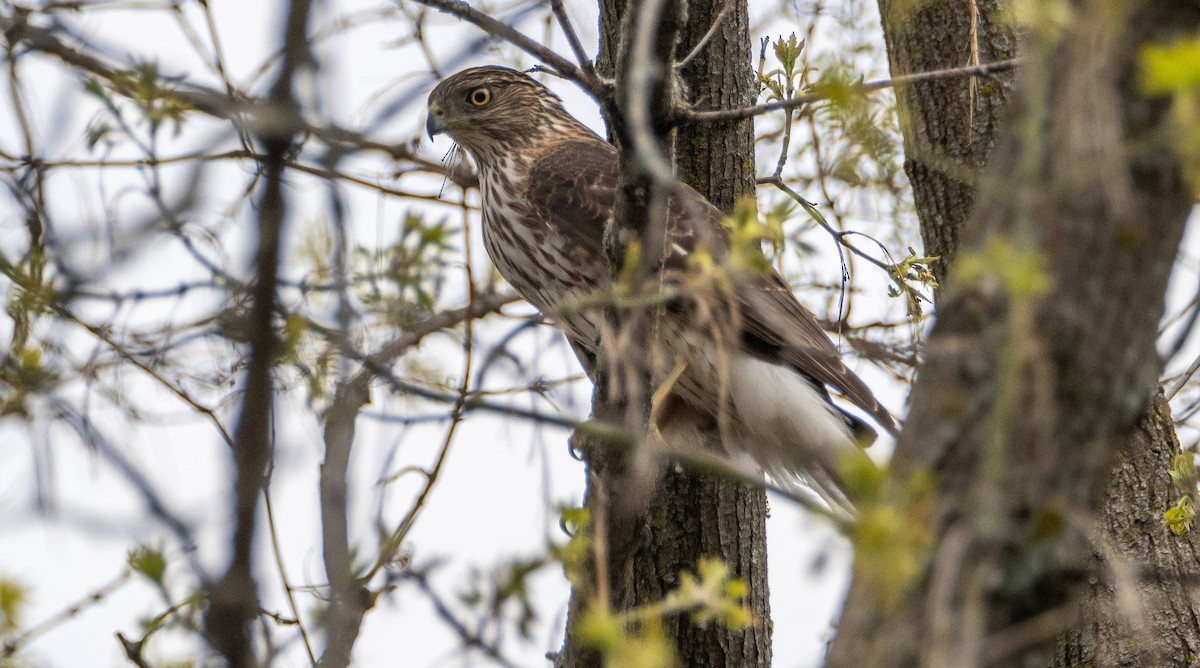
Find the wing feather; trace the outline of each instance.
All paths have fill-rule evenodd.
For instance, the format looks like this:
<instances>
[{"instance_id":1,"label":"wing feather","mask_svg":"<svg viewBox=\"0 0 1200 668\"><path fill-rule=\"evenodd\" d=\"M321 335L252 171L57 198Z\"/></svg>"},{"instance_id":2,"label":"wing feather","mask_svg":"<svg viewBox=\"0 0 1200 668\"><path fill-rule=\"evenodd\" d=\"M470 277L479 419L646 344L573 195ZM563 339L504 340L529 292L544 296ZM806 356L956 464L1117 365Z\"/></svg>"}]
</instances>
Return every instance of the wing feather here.
<instances>
[{"instance_id":1,"label":"wing feather","mask_svg":"<svg viewBox=\"0 0 1200 668\"><path fill-rule=\"evenodd\" d=\"M838 351L812 314L796 299L785 280L773 269L770 274L745 277L736 291L741 323L741 347L747 352L766 361L787 366L816 381L819 388L829 384L839 389L851 403L870 414L883 427L894 434L895 424L889 412L879 404L866 384L844 364ZM539 155L532 171L527 194L532 213L592 257L605 257L603 230L615 203L617 150L597 137L594 141L568 140ZM724 224L724 215L697 191L685 185L669 202L667 245L672 254L664 260L669 268L686 268L687 258L702 243L718 262L728 258L731 240Z\"/></svg>"},{"instance_id":2,"label":"wing feather","mask_svg":"<svg viewBox=\"0 0 1200 668\"><path fill-rule=\"evenodd\" d=\"M565 236L571 243L599 257L604 258L603 230L614 206L616 194L616 148L596 137L595 141L575 140L562 142L536 157L536 163L530 174L527 196L533 216L546 222L550 229Z\"/></svg>"},{"instance_id":3,"label":"wing feather","mask_svg":"<svg viewBox=\"0 0 1200 668\"><path fill-rule=\"evenodd\" d=\"M817 382L818 386L831 385L839 389L849 401L872 416L886 430L895 434L895 423L889 412L879 403L865 383L845 365L839 352L812 314L797 300L787 282L773 269L769 274L744 278L738 287L737 294L743 350L767 361L788 366ZM709 230L699 232L698 236L709 239L721 238L728 245L728 234L724 227L725 216L694 189L685 186L685 196L690 200L685 207L672 207L672 217L680 217L669 227L706 226ZM705 212L701 216L685 214L697 208Z\"/></svg>"}]
</instances>

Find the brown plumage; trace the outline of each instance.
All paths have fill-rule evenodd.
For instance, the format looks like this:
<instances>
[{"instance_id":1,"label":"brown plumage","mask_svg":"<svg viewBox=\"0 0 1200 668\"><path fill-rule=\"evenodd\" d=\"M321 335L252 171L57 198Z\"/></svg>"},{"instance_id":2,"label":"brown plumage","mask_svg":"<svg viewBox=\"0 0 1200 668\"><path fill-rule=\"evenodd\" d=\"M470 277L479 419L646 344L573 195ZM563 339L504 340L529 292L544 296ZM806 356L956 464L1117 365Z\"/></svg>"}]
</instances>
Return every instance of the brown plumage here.
<instances>
[{"instance_id":1,"label":"brown plumage","mask_svg":"<svg viewBox=\"0 0 1200 668\"><path fill-rule=\"evenodd\" d=\"M655 349L668 369L680 359L687 364L672 391L691 405L730 425L724 440L732 455L747 454L781 483L800 478L832 502L844 505L835 474L842 456L874 432L860 420L833 405L825 388L831 385L890 432L895 425L866 385L843 364L835 346L777 273L739 274L732 299L703 299L687 292L691 255L702 249L720 264L730 257L730 240L721 212L694 190L683 185L668 201L665 278L683 294L668 307ZM429 95L428 133L447 133L474 157L479 169L485 245L500 273L527 299L556 322L574 346L591 374L599 343L598 312L579 305L606 293L612 282L602 234L615 202L617 150L567 113L556 96L529 76L506 68L482 67L465 70L442 80Z\"/></svg>"}]
</instances>

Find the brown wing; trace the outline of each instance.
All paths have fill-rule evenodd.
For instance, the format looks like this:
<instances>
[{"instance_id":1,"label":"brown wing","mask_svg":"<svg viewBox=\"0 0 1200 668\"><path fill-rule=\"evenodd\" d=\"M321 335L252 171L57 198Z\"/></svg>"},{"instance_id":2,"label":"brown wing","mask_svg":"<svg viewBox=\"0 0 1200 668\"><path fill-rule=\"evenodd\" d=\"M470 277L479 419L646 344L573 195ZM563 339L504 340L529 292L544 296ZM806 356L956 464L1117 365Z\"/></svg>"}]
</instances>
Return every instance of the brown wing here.
<instances>
[{"instance_id":1,"label":"brown wing","mask_svg":"<svg viewBox=\"0 0 1200 668\"><path fill-rule=\"evenodd\" d=\"M741 341L744 350L766 361L791 367L822 385L827 384L839 388L849 401L871 415L889 432L895 434L895 425L890 413L880 405L866 384L844 364L838 351L811 313L797 300L785 280L774 270L769 275L746 278L739 286L737 293L742 328ZM685 186L682 197L688 200L684 206L672 207L672 217L682 219L672 221L671 228L702 226L710 229L695 235L711 239L723 239L729 243L721 212L694 190Z\"/></svg>"},{"instance_id":2,"label":"brown wing","mask_svg":"<svg viewBox=\"0 0 1200 668\"><path fill-rule=\"evenodd\" d=\"M574 139L562 142L539 155L531 172L526 197L530 215L544 223L546 229L559 237L572 260L570 267L561 268L589 278L596 286L608 283L609 270L603 240L603 231L615 203L615 168L617 157L616 149L597 137L593 139ZM588 375L594 376L596 360L596 342L572 332L571 322L563 322L569 343Z\"/></svg>"},{"instance_id":3,"label":"brown wing","mask_svg":"<svg viewBox=\"0 0 1200 668\"><path fill-rule=\"evenodd\" d=\"M545 222L551 230L567 239L581 250L589 253L608 270L603 241L603 230L614 206L616 178L615 171L617 152L615 148L597 137L593 140L571 140L560 143L537 157L536 164L530 173L529 188L526 194L532 215Z\"/></svg>"},{"instance_id":4,"label":"brown wing","mask_svg":"<svg viewBox=\"0 0 1200 668\"><path fill-rule=\"evenodd\" d=\"M836 386L854 404L871 415L886 429L894 433L894 422L866 385L842 362L840 354L812 315L797 301L783 278L773 271L770 275L747 278L738 291L742 327L741 347L749 353L772 363L789 366L820 384ZM565 236L587 256L599 263L597 281L606 281L608 269L602 234L615 202L617 149L597 137L593 140L569 140L538 156L527 194L532 214L547 222L550 228ZM666 246L673 252L665 260L666 267L681 270L688 266L687 257L702 244L719 262L728 257L730 241L722 213L695 190L686 186L670 198ZM590 342L572 342L586 368L594 362L586 351Z\"/></svg>"}]
</instances>

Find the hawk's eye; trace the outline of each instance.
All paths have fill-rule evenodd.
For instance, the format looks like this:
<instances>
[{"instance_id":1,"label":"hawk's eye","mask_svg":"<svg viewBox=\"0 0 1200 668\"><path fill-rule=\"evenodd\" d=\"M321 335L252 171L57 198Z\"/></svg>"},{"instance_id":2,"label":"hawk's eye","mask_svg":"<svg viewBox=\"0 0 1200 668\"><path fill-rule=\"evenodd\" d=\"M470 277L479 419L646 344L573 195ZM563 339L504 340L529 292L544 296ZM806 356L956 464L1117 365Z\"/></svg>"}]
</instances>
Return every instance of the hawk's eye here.
<instances>
[{"instance_id":1,"label":"hawk's eye","mask_svg":"<svg viewBox=\"0 0 1200 668\"><path fill-rule=\"evenodd\" d=\"M491 93L489 89L484 87L479 87L471 91L468 95L468 101L473 105L477 107L484 107L491 101Z\"/></svg>"}]
</instances>

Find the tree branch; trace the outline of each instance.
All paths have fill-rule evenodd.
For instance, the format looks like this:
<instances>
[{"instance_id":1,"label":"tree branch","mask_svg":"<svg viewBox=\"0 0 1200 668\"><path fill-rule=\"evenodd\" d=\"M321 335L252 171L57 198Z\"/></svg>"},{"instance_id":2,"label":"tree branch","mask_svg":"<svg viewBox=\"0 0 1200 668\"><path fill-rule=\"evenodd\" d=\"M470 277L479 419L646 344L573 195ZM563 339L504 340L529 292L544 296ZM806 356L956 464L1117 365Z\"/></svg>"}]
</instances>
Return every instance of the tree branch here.
<instances>
[{"instance_id":1,"label":"tree branch","mask_svg":"<svg viewBox=\"0 0 1200 668\"><path fill-rule=\"evenodd\" d=\"M67 45L51 31L29 24L25 14L15 12L11 14L0 14L0 29L9 45L23 44L29 49L55 57L76 70L90 74L102 80L123 96L133 97L137 94L127 76L129 69L110 64L84 51L82 46ZM231 95L205 86L188 84L186 88L170 87L164 84L156 92L161 98L213 117L231 121L239 131L255 131L254 121L270 111L270 101ZM298 132L313 137L326 144L349 146L359 150L383 153L397 160L407 161L433 173L447 174L440 164L418 157L405 144L376 141L352 130L336 126L313 123L299 117L294 120L299 124Z\"/></svg>"},{"instance_id":2,"label":"tree branch","mask_svg":"<svg viewBox=\"0 0 1200 668\"><path fill-rule=\"evenodd\" d=\"M246 373L244 397L234 436L234 455L236 467L235 498L235 524L230 565L221 580L208 586L210 603L205 620L205 636L233 668L258 665L251 640L251 624L260 610L253 573L253 550L259 496L265 485L271 453L271 428L273 408L272 370L277 344L273 316L276 309L276 297L286 206L282 188L287 154L294 138L301 130L300 111L292 93L293 79L300 67L312 64L306 37L312 0L292 0L284 29L284 56L279 75L269 92L269 100L274 110L269 122L260 124L257 130L265 150L262 199L260 204L255 274L249 326L250 357Z\"/></svg>"},{"instance_id":3,"label":"tree branch","mask_svg":"<svg viewBox=\"0 0 1200 668\"><path fill-rule=\"evenodd\" d=\"M592 78L596 77L594 66L587 54L565 10L562 0L551 0L551 8L575 56L584 75Z\"/></svg>"},{"instance_id":4,"label":"tree branch","mask_svg":"<svg viewBox=\"0 0 1200 668\"><path fill-rule=\"evenodd\" d=\"M1020 65L1020 59L1010 59L993 63L905 75L889 79L856 84L851 87L852 92L864 94L880 90L946 79L983 76L1011 70ZM686 123L708 122L724 122L745 119L770 112L798 107L814 102L827 99L831 96L818 87L813 92L787 99L737 109L702 111L681 110L677 112L677 121Z\"/></svg>"},{"instance_id":5,"label":"tree branch","mask_svg":"<svg viewBox=\"0 0 1200 668\"><path fill-rule=\"evenodd\" d=\"M418 3L457 17L474 25L487 33L510 43L536 58L554 69L558 75L575 82L592 94L598 96L601 91L601 83L594 73L590 76L583 70L552 50L508 25L472 7L462 0L413 0Z\"/></svg>"},{"instance_id":6,"label":"tree branch","mask_svg":"<svg viewBox=\"0 0 1200 668\"><path fill-rule=\"evenodd\" d=\"M393 361L428 335L496 310L515 299L513 295L494 293L475 299L468 307L434 314L385 345L362 362L362 369L350 380L339 384L332 404L326 414L324 431L325 457L321 467L320 486L323 554L326 576L332 590L332 600L327 622L327 645L319 666L348 666L364 613L374 604L375 595L368 590L369 578L356 579L352 569L348 522L347 473L355 435L355 421L361 409L368 401L371 382L383 373L390 377L389 367ZM457 414L461 415L465 393L460 393L456 402Z\"/></svg>"}]
</instances>

